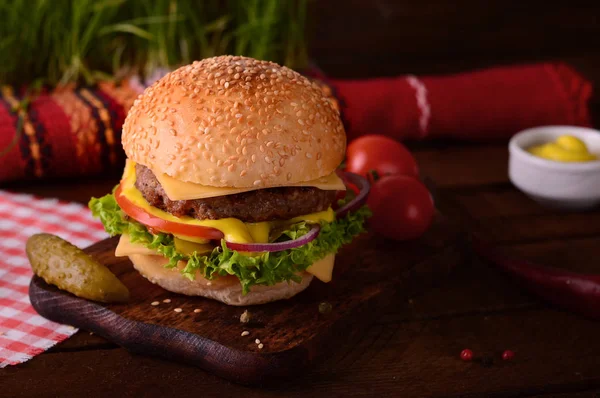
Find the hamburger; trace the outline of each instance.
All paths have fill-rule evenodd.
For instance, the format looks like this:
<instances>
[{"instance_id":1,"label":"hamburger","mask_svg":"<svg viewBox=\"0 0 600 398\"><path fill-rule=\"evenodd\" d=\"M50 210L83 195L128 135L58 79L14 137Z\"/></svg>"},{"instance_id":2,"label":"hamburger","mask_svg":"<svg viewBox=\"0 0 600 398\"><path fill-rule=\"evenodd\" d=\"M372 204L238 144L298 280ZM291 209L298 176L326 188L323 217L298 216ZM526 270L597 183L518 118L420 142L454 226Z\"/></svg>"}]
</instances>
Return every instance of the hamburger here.
<instances>
[{"instance_id":1,"label":"hamburger","mask_svg":"<svg viewBox=\"0 0 600 398\"><path fill-rule=\"evenodd\" d=\"M346 136L337 107L318 85L292 70L274 63L242 57L222 56L198 61L171 72L146 89L135 101L123 124L122 143L127 159L122 179L112 194L90 200L89 206L111 236L121 235L114 255L129 257L135 268L148 280L172 292L208 297L230 305L251 305L289 298L307 288L314 277L326 283L331 280L336 251L361 232L369 210L361 206L369 184L357 176L347 174L354 186L335 172L345 156Z\"/></svg>"}]
</instances>

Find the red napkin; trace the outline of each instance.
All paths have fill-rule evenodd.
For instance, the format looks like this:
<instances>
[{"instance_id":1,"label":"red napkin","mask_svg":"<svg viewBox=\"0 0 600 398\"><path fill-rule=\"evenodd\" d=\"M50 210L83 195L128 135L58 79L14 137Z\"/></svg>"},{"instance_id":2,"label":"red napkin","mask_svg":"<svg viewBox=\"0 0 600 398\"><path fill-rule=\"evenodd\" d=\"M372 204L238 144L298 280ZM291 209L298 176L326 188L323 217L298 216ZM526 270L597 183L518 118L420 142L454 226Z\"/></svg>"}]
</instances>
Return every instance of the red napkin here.
<instances>
[{"instance_id":1,"label":"red napkin","mask_svg":"<svg viewBox=\"0 0 600 398\"><path fill-rule=\"evenodd\" d=\"M330 80L340 100L348 126L349 139L364 134L382 134L398 139L419 139L427 137L444 137L475 141L481 141L508 138L520 130L539 125L568 125L591 126L587 104L592 92L592 84L568 66L559 62L520 66L500 67L478 71L445 76L406 76L365 80Z\"/></svg>"}]
</instances>

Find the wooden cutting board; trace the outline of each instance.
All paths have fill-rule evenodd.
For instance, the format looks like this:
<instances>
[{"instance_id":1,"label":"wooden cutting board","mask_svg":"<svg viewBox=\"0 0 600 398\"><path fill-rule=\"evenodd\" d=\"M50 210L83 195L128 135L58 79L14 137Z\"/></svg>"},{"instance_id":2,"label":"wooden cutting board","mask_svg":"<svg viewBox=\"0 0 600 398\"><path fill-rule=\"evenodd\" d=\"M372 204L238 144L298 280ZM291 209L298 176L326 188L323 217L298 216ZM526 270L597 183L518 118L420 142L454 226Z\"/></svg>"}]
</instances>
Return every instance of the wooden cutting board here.
<instances>
[{"instance_id":1,"label":"wooden cutting board","mask_svg":"<svg viewBox=\"0 0 600 398\"><path fill-rule=\"evenodd\" d=\"M442 217L438 217L434 225L421 240L410 242L393 242L367 233L340 251L336 259L333 282L326 284L315 279L308 289L291 299L259 306L247 307L253 317L250 324L240 324L240 315L246 308L229 306L207 299L171 293L149 282L134 270L128 259L114 257L117 238L108 239L89 247L86 251L111 269L131 291L130 303L109 305L91 302L58 290L36 277L30 283L30 298L34 307L43 317L93 332L133 352L161 357L192 364L234 382L250 384L271 382L298 372L343 337L364 327L387 307L421 291L447 275L461 259L460 237L458 230ZM333 311L322 315L318 309L320 302L330 302ZM257 338L264 344L261 350L255 342ZM152 301L160 301L158 306L151 306ZM242 331L248 331L249 335L241 337Z\"/></svg>"}]
</instances>

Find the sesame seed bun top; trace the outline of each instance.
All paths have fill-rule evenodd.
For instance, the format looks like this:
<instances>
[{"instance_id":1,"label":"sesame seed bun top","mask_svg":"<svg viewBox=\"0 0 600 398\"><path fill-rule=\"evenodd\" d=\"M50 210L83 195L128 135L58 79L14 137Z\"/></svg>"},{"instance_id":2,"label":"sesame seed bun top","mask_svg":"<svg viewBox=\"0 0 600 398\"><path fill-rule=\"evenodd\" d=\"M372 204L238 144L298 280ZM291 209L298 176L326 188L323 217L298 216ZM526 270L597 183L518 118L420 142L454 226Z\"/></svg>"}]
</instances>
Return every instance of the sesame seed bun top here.
<instances>
[{"instance_id":1,"label":"sesame seed bun top","mask_svg":"<svg viewBox=\"0 0 600 398\"><path fill-rule=\"evenodd\" d=\"M173 71L145 90L131 108L123 126L122 144L128 157L158 173L164 173L179 180L217 187L268 187L313 180L332 173L342 161L345 151L346 137L339 113L320 88L298 73L274 63L242 57L222 56L198 61Z\"/></svg>"}]
</instances>

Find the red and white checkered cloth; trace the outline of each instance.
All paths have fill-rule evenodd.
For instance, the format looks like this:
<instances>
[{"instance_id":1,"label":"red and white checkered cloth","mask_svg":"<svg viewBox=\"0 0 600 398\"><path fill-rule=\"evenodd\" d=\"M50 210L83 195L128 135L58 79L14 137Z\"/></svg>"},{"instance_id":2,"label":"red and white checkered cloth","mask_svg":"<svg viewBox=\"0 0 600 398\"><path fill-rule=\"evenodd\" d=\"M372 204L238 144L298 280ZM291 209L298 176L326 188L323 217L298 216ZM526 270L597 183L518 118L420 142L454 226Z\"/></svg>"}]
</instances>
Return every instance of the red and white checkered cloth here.
<instances>
[{"instance_id":1,"label":"red and white checkered cloth","mask_svg":"<svg viewBox=\"0 0 600 398\"><path fill-rule=\"evenodd\" d=\"M77 331L73 327L52 322L38 315L29 303L28 286L33 274L24 249L28 237L35 233L44 232L55 234L82 248L107 237L99 221L92 218L90 210L81 204L64 202L56 199L39 199L30 195L10 193L5 191L0 191L0 368L10 365L24 362L69 337Z\"/></svg>"}]
</instances>

